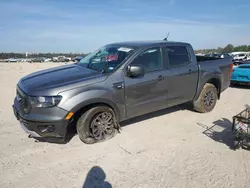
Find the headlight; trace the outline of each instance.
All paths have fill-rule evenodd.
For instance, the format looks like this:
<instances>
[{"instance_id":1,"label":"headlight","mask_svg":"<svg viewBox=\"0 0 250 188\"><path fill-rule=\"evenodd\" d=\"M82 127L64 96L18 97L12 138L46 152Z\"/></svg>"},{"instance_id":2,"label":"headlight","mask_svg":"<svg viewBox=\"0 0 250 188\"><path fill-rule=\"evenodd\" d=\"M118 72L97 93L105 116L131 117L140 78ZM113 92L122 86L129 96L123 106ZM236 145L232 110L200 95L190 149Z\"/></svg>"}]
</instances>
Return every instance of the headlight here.
<instances>
[{"instance_id":1,"label":"headlight","mask_svg":"<svg viewBox=\"0 0 250 188\"><path fill-rule=\"evenodd\" d=\"M30 104L35 107L44 107L44 108L48 107L52 107L58 105L62 98L62 96L51 96L49 97L29 97Z\"/></svg>"}]
</instances>

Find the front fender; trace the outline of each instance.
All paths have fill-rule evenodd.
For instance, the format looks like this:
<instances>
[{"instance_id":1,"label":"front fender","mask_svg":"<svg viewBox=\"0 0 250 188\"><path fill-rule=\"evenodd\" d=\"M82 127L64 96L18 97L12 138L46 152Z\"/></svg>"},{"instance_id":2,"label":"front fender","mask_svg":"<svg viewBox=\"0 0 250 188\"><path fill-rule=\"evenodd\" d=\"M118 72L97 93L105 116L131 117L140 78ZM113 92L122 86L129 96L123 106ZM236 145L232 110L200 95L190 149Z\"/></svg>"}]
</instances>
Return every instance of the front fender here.
<instances>
[{"instance_id":1,"label":"front fender","mask_svg":"<svg viewBox=\"0 0 250 188\"><path fill-rule=\"evenodd\" d=\"M81 109L89 105L94 104L100 103L108 105L112 107L115 112L116 115L118 120L123 119L125 115L125 108L124 104L123 93L119 93L120 91L116 92L108 89L92 88L87 89L89 90L81 91L75 91L73 90L60 93L63 97L63 99L59 104L58 106L64 109L72 112L76 112Z\"/></svg>"},{"instance_id":2,"label":"front fender","mask_svg":"<svg viewBox=\"0 0 250 188\"><path fill-rule=\"evenodd\" d=\"M117 117L118 122L119 121L121 116L121 113L117 105L113 102L107 99L101 98L91 98L93 99L86 100L78 104L69 111L76 113L74 112L76 112L81 109L89 105L96 104L105 104L111 107L114 111Z\"/></svg>"}]
</instances>

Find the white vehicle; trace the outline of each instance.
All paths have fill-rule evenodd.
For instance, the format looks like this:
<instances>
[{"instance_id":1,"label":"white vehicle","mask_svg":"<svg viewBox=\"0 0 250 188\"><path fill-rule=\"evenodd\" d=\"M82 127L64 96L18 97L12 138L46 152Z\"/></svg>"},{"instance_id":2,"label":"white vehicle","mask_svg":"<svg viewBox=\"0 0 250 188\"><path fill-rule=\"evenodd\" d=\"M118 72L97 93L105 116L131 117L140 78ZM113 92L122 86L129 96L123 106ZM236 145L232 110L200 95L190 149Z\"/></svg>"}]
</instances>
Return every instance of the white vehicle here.
<instances>
[{"instance_id":1,"label":"white vehicle","mask_svg":"<svg viewBox=\"0 0 250 188\"><path fill-rule=\"evenodd\" d=\"M28 59L23 58L18 60L21 62L28 62Z\"/></svg>"},{"instance_id":2,"label":"white vehicle","mask_svg":"<svg viewBox=\"0 0 250 188\"><path fill-rule=\"evenodd\" d=\"M72 60L70 59L72 58L63 56L59 56L57 57L53 57L53 62L68 62Z\"/></svg>"},{"instance_id":3,"label":"white vehicle","mask_svg":"<svg viewBox=\"0 0 250 188\"><path fill-rule=\"evenodd\" d=\"M235 63L239 63L245 61L250 60L250 54L246 52L242 52L242 53L235 54L233 57L233 59Z\"/></svg>"},{"instance_id":4,"label":"white vehicle","mask_svg":"<svg viewBox=\"0 0 250 188\"><path fill-rule=\"evenodd\" d=\"M44 59L44 62L51 62L53 60L51 58L48 58Z\"/></svg>"},{"instance_id":5,"label":"white vehicle","mask_svg":"<svg viewBox=\"0 0 250 188\"><path fill-rule=\"evenodd\" d=\"M17 62L19 60L15 58L10 58L4 61L9 62Z\"/></svg>"},{"instance_id":6,"label":"white vehicle","mask_svg":"<svg viewBox=\"0 0 250 188\"><path fill-rule=\"evenodd\" d=\"M68 57L66 57L65 60L67 62L72 61L72 58Z\"/></svg>"}]
</instances>

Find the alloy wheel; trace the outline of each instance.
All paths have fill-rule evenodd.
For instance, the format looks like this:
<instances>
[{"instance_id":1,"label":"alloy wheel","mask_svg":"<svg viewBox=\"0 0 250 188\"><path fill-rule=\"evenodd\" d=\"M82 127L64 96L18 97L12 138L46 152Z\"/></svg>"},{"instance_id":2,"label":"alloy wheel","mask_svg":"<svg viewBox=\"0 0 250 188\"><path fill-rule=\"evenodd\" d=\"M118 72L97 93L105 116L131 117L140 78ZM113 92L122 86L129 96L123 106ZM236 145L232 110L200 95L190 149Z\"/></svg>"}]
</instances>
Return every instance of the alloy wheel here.
<instances>
[{"instance_id":1,"label":"alloy wheel","mask_svg":"<svg viewBox=\"0 0 250 188\"><path fill-rule=\"evenodd\" d=\"M93 137L97 140L102 140L106 139L112 135L114 131L114 118L112 114L108 112L104 112L97 114L92 121L91 126L91 130Z\"/></svg>"}]
</instances>

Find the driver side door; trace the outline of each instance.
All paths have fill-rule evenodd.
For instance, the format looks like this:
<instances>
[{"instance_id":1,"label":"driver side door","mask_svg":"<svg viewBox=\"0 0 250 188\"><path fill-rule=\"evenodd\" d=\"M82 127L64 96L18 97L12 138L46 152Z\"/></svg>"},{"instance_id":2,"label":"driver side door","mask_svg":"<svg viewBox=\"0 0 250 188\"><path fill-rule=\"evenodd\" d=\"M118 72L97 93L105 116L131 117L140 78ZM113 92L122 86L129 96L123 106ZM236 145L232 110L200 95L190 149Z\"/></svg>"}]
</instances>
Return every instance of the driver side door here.
<instances>
[{"instance_id":1,"label":"driver side door","mask_svg":"<svg viewBox=\"0 0 250 188\"><path fill-rule=\"evenodd\" d=\"M166 88L164 85L164 78L163 76L166 70L164 64L162 56L162 50L159 46L155 48L152 48L145 50L138 55L129 65L140 65L144 68L145 72L144 76L132 78L130 77L125 77L125 102L126 106L127 118L133 117L154 111L164 108L166 105Z\"/></svg>"}]
</instances>

